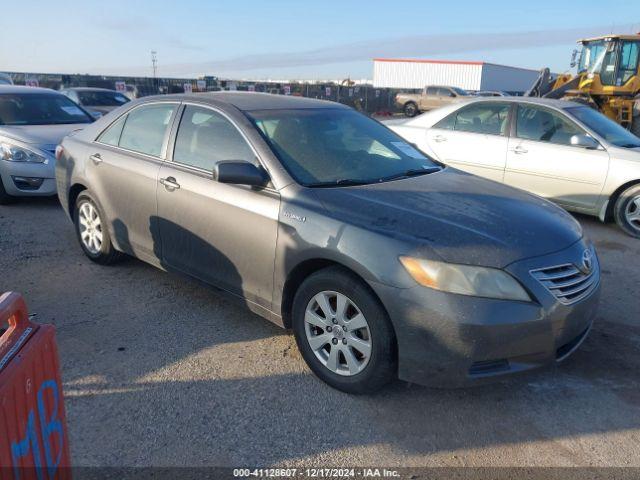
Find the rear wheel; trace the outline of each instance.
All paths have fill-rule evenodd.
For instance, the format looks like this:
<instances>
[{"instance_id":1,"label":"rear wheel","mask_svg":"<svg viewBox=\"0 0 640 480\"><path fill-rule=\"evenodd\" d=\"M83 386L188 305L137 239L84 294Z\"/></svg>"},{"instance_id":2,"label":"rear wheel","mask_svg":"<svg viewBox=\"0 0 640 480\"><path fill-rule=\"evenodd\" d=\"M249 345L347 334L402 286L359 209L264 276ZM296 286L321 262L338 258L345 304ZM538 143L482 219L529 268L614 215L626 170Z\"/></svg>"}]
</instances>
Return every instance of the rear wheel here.
<instances>
[{"instance_id":1,"label":"rear wheel","mask_svg":"<svg viewBox=\"0 0 640 480\"><path fill-rule=\"evenodd\" d=\"M414 102L407 102L404 106L403 110L406 117L413 117L417 115L419 112L417 104Z\"/></svg>"},{"instance_id":2,"label":"rear wheel","mask_svg":"<svg viewBox=\"0 0 640 480\"><path fill-rule=\"evenodd\" d=\"M333 387L349 393L369 393L379 389L395 376L395 336L385 311L376 297L358 278L342 268L332 267L315 273L305 280L296 294L293 307L293 327L297 343L303 357L313 372L321 379Z\"/></svg>"},{"instance_id":3,"label":"rear wheel","mask_svg":"<svg viewBox=\"0 0 640 480\"><path fill-rule=\"evenodd\" d=\"M630 187L621 193L616 202L614 208L614 215L617 225L626 233L640 239L640 185L635 185Z\"/></svg>"},{"instance_id":4,"label":"rear wheel","mask_svg":"<svg viewBox=\"0 0 640 480\"><path fill-rule=\"evenodd\" d=\"M104 215L98 204L89 192L83 191L77 198L74 215L74 220L78 240L86 256L91 260L97 263L105 265L112 264L121 258L122 254L115 249L112 244Z\"/></svg>"}]
</instances>

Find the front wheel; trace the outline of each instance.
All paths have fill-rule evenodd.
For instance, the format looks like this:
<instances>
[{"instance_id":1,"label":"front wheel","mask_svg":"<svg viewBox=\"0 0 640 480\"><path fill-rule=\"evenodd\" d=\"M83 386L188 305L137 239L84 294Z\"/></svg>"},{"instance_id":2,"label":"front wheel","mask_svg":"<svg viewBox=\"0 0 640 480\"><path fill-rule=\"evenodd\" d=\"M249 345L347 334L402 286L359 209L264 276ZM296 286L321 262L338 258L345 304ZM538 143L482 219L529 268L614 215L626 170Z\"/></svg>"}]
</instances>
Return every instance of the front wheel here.
<instances>
[{"instance_id":1,"label":"front wheel","mask_svg":"<svg viewBox=\"0 0 640 480\"><path fill-rule=\"evenodd\" d=\"M628 234L640 239L640 185L635 185L628 188L619 195L614 207L614 214L615 220L619 227Z\"/></svg>"},{"instance_id":2,"label":"front wheel","mask_svg":"<svg viewBox=\"0 0 640 480\"><path fill-rule=\"evenodd\" d=\"M348 271L334 266L314 273L303 282L295 296L293 308L293 327L297 343L303 357L310 368L318 377L336 389L349 393L370 393L379 389L390 381L395 376L395 336L386 312L378 300L364 283Z\"/></svg>"},{"instance_id":3,"label":"front wheel","mask_svg":"<svg viewBox=\"0 0 640 480\"><path fill-rule=\"evenodd\" d=\"M89 192L83 191L77 198L74 215L74 221L78 240L86 256L91 260L97 263L105 265L112 264L121 258L122 254L115 249L112 244L107 226L106 219L96 201Z\"/></svg>"}]
</instances>

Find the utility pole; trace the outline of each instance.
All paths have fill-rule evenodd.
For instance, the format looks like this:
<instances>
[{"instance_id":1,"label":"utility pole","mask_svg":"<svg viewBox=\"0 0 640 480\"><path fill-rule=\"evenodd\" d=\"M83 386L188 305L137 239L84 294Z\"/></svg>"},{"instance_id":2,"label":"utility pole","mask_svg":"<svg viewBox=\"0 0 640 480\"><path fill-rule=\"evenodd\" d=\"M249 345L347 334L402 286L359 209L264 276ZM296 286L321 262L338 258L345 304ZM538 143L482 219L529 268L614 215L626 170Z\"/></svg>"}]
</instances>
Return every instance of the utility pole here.
<instances>
[{"instance_id":1,"label":"utility pole","mask_svg":"<svg viewBox=\"0 0 640 480\"><path fill-rule=\"evenodd\" d=\"M154 85L156 89L156 94L158 93L157 74L157 51L153 50L151 52L151 57L153 73Z\"/></svg>"}]
</instances>

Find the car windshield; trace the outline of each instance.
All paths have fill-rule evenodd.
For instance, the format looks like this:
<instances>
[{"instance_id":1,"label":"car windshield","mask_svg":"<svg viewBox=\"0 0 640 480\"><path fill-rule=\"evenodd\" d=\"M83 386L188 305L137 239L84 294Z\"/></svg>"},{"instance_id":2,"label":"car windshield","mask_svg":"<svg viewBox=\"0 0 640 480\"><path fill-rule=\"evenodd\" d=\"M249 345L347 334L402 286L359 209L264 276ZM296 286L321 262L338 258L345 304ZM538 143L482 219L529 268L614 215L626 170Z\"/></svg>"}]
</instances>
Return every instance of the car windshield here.
<instances>
[{"instance_id":1,"label":"car windshield","mask_svg":"<svg viewBox=\"0 0 640 480\"><path fill-rule=\"evenodd\" d=\"M129 100L126 96L118 92L102 91L78 91L77 93L81 104L89 106L119 106L128 102Z\"/></svg>"},{"instance_id":2,"label":"car windshield","mask_svg":"<svg viewBox=\"0 0 640 480\"><path fill-rule=\"evenodd\" d=\"M631 148L640 147L640 139L630 132L604 115L589 107L584 106L582 107L567 108L568 112L610 143L618 147Z\"/></svg>"},{"instance_id":3,"label":"car windshield","mask_svg":"<svg viewBox=\"0 0 640 480\"><path fill-rule=\"evenodd\" d=\"M0 94L0 125L40 125L63 124L90 123L94 120L68 98L61 94L29 93L27 94Z\"/></svg>"},{"instance_id":4,"label":"car windshield","mask_svg":"<svg viewBox=\"0 0 640 480\"><path fill-rule=\"evenodd\" d=\"M451 87L458 95L463 96L467 96L470 94L465 90L461 89L457 87Z\"/></svg>"},{"instance_id":5,"label":"car windshield","mask_svg":"<svg viewBox=\"0 0 640 480\"><path fill-rule=\"evenodd\" d=\"M357 112L346 109L324 109L274 110L253 111L247 114L263 135L287 170L299 184L310 187L350 185L382 182L413 175L430 173L441 168L437 164L393 132L377 122Z\"/></svg>"}]
</instances>

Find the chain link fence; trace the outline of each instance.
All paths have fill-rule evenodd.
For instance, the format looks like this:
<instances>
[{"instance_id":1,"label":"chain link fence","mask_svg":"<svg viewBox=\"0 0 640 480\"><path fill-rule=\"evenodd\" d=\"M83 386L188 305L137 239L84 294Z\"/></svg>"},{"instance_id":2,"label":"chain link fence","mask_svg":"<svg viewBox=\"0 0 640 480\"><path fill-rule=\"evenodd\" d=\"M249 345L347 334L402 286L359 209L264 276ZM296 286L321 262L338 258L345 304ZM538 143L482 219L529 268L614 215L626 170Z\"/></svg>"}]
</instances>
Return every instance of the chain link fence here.
<instances>
[{"instance_id":1,"label":"chain link fence","mask_svg":"<svg viewBox=\"0 0 640 480\"><path fill-rule=\"evenodd\" d=\"M241 91L252 91L276 94L300 96L337 102L350 106L362 112L374 115L392 115L400 111L394 103L395 95L401 90L382 88L375 88L371 85L365 84L355 85L330 82L304 83L298 82L260 82L229 80L221 80L213 76L196 79L133 77L31 73L9 73L15 85L30 85L59 90L63 88L82 87L92 87L112 89L125 89L124 93L133 98L159 94L171 94L187 92L234 90Z\"/></svg>"}]
</instances>

